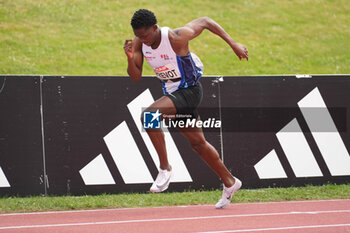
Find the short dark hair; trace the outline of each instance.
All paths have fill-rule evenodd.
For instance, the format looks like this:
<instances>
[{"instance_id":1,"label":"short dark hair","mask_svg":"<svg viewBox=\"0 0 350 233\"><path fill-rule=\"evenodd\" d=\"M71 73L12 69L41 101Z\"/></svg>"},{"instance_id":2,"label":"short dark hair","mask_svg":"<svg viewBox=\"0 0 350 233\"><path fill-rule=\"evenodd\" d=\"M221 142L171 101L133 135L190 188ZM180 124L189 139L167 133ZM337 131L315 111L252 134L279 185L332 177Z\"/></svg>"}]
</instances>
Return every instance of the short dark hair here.
<instances>
[{"instance_id":1,"label":"short dark hair","mask_svg":"<svg viewBox=\"0 0 350 233\"><path fill-rule=\"evenodd\" d=\"M144 27L150 27L158 23L156 17L153 12L150 11L146 9L139 9L139 10L135 12L131 20L131 25L133 29L138 29Z\"/></svg>"}]
</instances>

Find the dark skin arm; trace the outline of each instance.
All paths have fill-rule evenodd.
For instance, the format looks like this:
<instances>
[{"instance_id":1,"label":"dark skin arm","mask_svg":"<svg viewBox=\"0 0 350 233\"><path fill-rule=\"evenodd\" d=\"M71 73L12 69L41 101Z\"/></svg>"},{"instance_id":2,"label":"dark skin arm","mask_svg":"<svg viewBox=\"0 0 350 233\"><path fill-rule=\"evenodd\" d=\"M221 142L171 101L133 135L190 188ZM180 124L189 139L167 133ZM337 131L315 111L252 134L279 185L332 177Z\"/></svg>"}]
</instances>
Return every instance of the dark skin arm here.
<instances>
[{"instance_id":1,"label":"dark skin arm","mask_svg":"<svg viewBox=\"0 0 350 233\"><path fill-rule=\"evenodd\" d=\"M221 26L209 17L202 17L197 19L196 19L187 24L183 27L172 30L169 34L169 38L173 48L176 53L180 56L187 55L189 50L189 41L199 36L202 32L202 31L206 29L222 38L233 50L241 61L242 58L248 60L248 50L242 45L234 41L225 31Z\"/></svg>"},{"instance_id":2,"label":"dark skin arm","mask_svg":"<svg viewBox=\"0 0 350 233\"><path fill-rule=\"evenodd\" d=\"M142 74L143 58L142 49L142 44L140 40L139 40L136 36L134 40L126 40L124 46L124 50L127 56L128 62L128 66L127 71L133 82L138 82L141 78Z\"/></svg>"},{"instance_id":3,"label":"dark skin arm","mask_svg":"<svg viewBox=\"0 0 350 233\"><path fill-rule=\"evenodd\" d=\"M243 58L248 60L248 52L246 47L236 42L226 33L222 27L213 20L208 17L203 17L194 20L187 24L183 27L172 30L169 30L169 39L173 49L177 55L184 56L188 54L189 50L189 41L199 36L202 31L206 29L222 38L233 50L240 60ZM142 50L142 44L141 40L137 37L135 37L134 40L126 40L124 46L124 50L127 56L128 60L128 66L127 71L129 75L134 82L138 82L142 76L143 57Z\"/></svg>"}]
</instances>

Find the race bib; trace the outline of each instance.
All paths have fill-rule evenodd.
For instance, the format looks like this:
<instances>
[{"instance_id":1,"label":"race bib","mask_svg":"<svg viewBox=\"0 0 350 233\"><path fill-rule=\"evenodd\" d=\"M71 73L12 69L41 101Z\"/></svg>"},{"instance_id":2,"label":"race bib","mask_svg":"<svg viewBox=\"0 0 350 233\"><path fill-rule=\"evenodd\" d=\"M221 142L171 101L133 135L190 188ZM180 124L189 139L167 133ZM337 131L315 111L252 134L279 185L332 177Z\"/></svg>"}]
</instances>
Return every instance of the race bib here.
<instances>
[{"instance_id":1,"label":"race bib","mask_svg":"<svg viewBox=\"0 0 350 233\"><path fill-rule=\"evenodd\" d=\"M169 80L181 78L181 74L176 70L174 65L172 64L166 64L168 65L161 66L154 69L155 75L156 73L157 78L161 79L163 81L167 81Z\"/></svg>"}]
</instances>

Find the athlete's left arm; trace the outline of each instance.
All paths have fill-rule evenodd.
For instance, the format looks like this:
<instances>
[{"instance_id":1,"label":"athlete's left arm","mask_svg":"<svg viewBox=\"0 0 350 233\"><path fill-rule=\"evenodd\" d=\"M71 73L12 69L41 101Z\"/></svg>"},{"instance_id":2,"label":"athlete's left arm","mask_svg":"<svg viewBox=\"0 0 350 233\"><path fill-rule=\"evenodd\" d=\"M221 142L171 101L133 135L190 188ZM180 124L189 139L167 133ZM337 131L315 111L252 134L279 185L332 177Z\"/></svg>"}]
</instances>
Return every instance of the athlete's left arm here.
<instances>
[{"instance_id":1,"label":"athlete's left arm","mask_svg":"<svg viewBox=\"0 0 350 233\"><path fill-rule=\"evenodd\" d=\"M238 57L240 59L244 58L248 60L248 51L244 45L238 43L231 38L220 25L210 18L208 17L202 17L192 21L181 28L175 29L174 31L177 36L177 42L181 44L187 45L188 41L193 39L200 35L203 30L206 29L215 34L221 37L234 51Z\"/></svg>"}]
</instances>

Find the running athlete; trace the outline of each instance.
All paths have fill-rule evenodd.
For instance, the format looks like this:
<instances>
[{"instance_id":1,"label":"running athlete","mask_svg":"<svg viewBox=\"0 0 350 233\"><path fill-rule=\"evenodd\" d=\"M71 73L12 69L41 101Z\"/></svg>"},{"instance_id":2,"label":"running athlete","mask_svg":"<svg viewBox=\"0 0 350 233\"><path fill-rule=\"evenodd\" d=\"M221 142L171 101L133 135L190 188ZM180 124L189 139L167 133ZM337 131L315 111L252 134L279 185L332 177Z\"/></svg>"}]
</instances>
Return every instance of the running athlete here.
<instances>
[{"instance_id":1,"label":"running athlete","mask_svg":"<svg viewBox=\"0 0 350 233\"><path fill-rule=\"evenodd\" d=\"M125 40L124 49L127 57L128 63L127 71L133 82L137 82L141 79L143 63L144 58L153 69L157 77L161 80L164 95L148 107L146 111L158 109L162 109L162 114L175 115L191 109L193 116L199 119L196 109L202 99L202 87L199 81L203 73L203 66L198 57L189 51L189 41L199 36L204 29L206 29L222 38L233 50L239 59L248 59L248 51L244 46L236 42L226 33L222 27L213 20L207 17L198 18L182 27L173 30L167 27L161 27L157 25L157 20L153 12L145 9L140 9L134 13L130 23L136 38ZM188 140L193 150L198 153L201 157L216 173L220 177L224 184L223 194L215 208L224 208L230 204L233 195L242 185L241 181L233 176L220 159L219 155L215 148L207 142L201 128L195 128L193 131L178 127L178 129ZM164 135L162 129L146 129L148 134L157 152L160 162L159 174L150 189L151 192L162 192L168 188L172 174L172 168L168 161Z\"/></svg>"}]
</instances>

